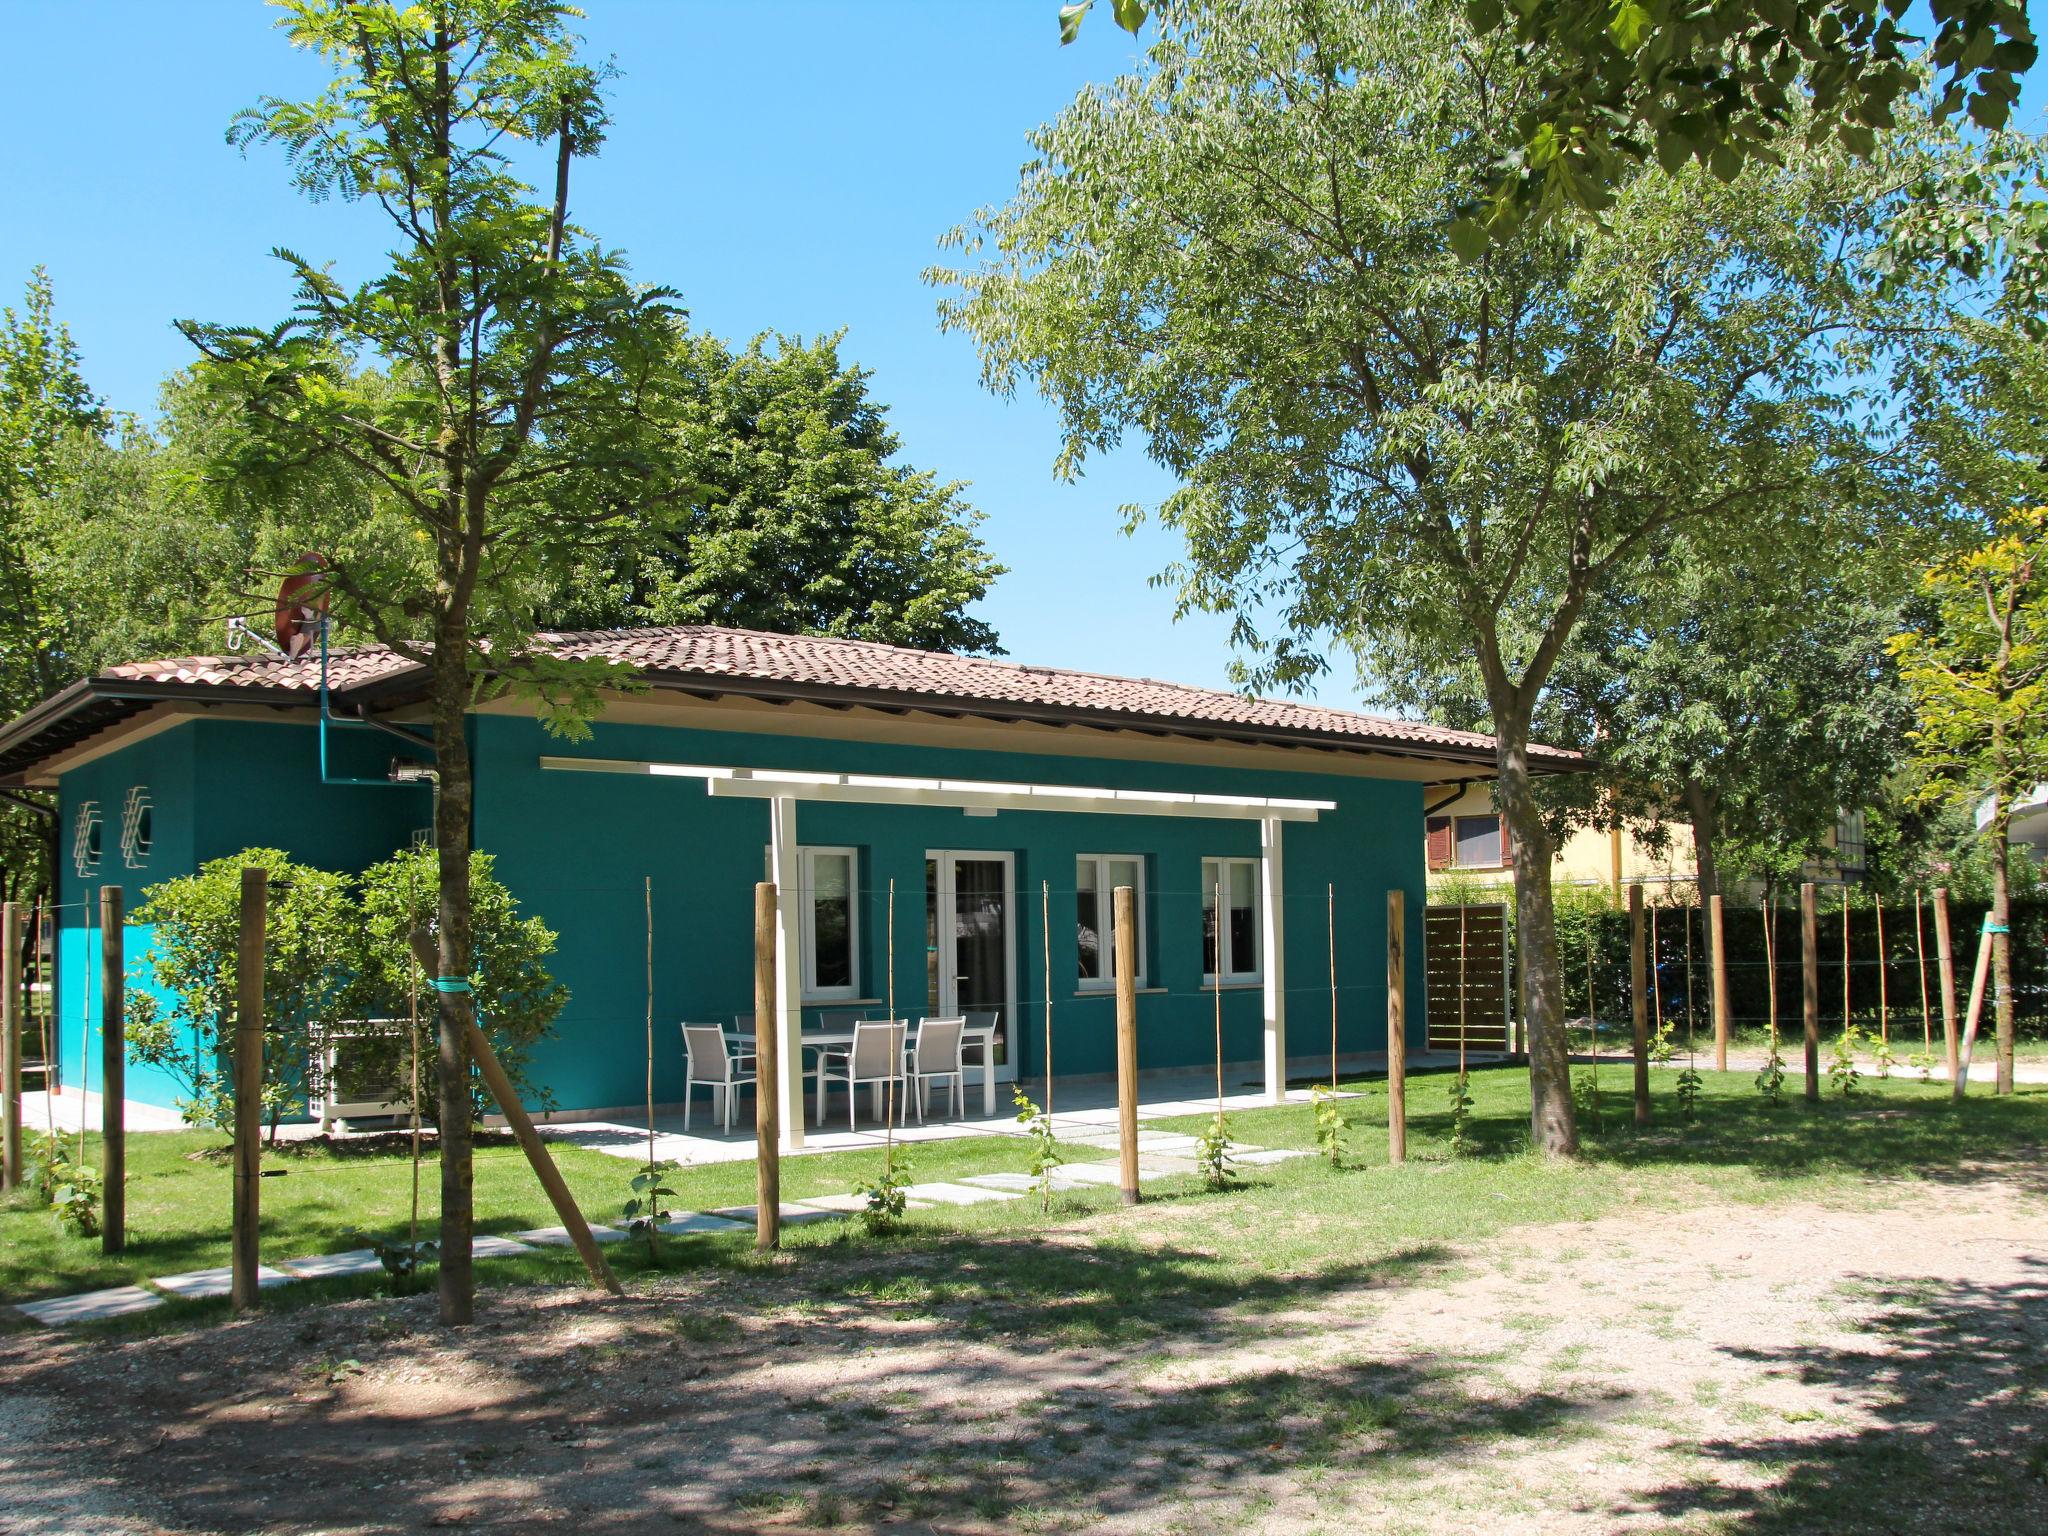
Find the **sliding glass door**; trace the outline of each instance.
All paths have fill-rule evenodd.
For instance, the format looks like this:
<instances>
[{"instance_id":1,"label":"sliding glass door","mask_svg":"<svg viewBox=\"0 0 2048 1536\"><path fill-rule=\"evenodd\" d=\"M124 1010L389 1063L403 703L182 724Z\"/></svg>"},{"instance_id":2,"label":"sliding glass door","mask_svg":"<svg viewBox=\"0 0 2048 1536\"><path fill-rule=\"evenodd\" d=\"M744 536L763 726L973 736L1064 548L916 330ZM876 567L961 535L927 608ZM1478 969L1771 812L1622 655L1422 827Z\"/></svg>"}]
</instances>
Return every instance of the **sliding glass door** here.
<instances>
[{"instance_id":1,"label":"sliding glass door","mask_svg":"<svg viewBox=\"0 0 2048 1536\"><path fill-rule=\"evenodd\" d=\"M939 1017L987 1010L998 1014L996 1057L999 1081L1016 1077L1007 1041L1015 1011L1013 915L1011 909L1013 854L938 850L926 859L927 908L928 1012Z\"/></svg>"}]
</instances>

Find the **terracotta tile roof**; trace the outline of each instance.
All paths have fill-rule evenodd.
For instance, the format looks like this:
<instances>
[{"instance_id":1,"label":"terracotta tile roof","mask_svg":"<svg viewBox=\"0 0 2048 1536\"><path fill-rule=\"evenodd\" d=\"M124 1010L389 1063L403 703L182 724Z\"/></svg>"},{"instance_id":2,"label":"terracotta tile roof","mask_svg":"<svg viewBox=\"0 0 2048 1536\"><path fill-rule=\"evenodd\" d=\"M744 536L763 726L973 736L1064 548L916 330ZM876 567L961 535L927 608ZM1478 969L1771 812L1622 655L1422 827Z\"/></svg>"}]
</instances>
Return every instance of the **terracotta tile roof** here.
<instances>
[{"instance_id":1,"label":"terracotta tile roof","mask_svg":"<svg viewBox=\"0 0 2048 1536\"><path fill-rule=\"evenodd\" d=\"M655 681L732 693L944 709L1007 718L1029 718L1430 756L1438 753L1468 764L1491 760L1492 739L1482 734L1292 701L1257 698L1160 681L1042 667L857 640L776 634L704 624L622 630L546 633L539 644L565 658L601 658L623 663ZM319 684L318 655L289 660L266 654L175 658L110 667L95 683L137 683L171 692L255 690L311 694ZM342 696L377 683L380 695L405 696L408 674L419 674L419 665L378 645L336 649L329 655L329 685ZM1537 767L1568 770L1583 761L1577 753L1537 746L1530 753Z\"/></svg>"}]
</instances>

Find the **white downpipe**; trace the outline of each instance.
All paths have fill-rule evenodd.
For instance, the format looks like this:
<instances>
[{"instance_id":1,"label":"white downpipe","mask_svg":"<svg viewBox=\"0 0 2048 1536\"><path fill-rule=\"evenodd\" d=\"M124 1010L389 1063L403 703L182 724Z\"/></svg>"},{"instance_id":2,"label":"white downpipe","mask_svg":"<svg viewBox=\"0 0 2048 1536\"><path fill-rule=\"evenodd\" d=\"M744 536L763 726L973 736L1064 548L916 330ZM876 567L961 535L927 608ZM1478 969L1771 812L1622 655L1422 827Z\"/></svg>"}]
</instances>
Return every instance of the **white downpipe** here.
<instances>
[{"instance_id":1,"label":"white downpipe","mask_svg":"<svg viewBox=\"0 0 2048 1536\"><path fill-rule=\"evenodd\" d=\"M1285 821L1269 815L1261 820L1261 877L1262 973L1265 1083L1270 1103L1285 1102L1288 1059L1285 1012L1284 917L1282 892L1284 880L1282 838Z\"/></svg>"},{"instance_id":2,"label":"white downpipe","mask_svg":"<svg viewBox=\"0 0 2048 1536\"><path fill-rule=\"evenodd\" d=\"M798 854L796 800L793 795L778 795L771 800L771 858L777 905L777 939L775 961L776 1018L772 1021L779 1034L779 1078L772 1091L776 1091L783 1150L800 1149L804 1144L803 1064L801 1038L801 916L800 863ZM756 1092L770 1091L769 1085L756 1083ZM757 1030L768 1026L770 1021L756 1019Z\"/></svg>"}]
</instances>

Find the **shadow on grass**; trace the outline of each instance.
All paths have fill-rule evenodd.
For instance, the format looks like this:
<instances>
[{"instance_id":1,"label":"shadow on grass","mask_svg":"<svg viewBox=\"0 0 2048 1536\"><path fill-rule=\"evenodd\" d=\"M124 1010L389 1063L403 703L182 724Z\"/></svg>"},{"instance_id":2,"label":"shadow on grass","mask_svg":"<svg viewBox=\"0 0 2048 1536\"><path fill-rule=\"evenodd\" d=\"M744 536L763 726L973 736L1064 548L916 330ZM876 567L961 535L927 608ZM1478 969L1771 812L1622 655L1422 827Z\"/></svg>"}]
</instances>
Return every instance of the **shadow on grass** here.
<instances>
[{"instance_id":1,"label":"shadow on grass","mask_svg":"<svg viewBox=\"0 0 2048 1536\"><path fill-rule=\"evenodd\" d=\"M914 1239L836 1255L829 1244L800 1268L712 1278L694 1296L595 1301L566 1313L544 1297L486 1295L474 1330L452 1336L433 1328L431 1296L295 1316L104 1351L78 1350L12 1371L8 1389L63 1399L69 1453L108 1473L171 1526L402 1529L502 1521L510 1497L526 1515L571 1518L583 1533L665 1528L752 1532L766 1523L865 1527L915 1519L973 1526L1085 1529L1109 1517L1169 1510L1181 1521L1308 1485L1334 1466L1387 1478L1500 1452L1515 1438L1552 1440L1592 1428L1618 1408L1611 1396L1501 1392L1482 1360L1443 1355L1271 1366L1190 1382L1165 1369L1171 1350L1100 1352L1101 1344L1196 1343L1205 1362L1246 1327L1245 1306L1309 1306L1352 1292L1365 1310L1435 1269L1445 1255L1430 1244L1308 1277L1225 1281L1212 1255L1167 1248L1099 1253L1048 1243L952 1240L941 1250ZM7 1475L62 1477L55 1459ZM757 1269L734 1244L723 1244L722 1263Z\"/></svg>"},{"instance_id":2,"label":"shadow on grass","mask_svg":"<svg viewBox=\"0 0 2048 1536\"><path fill-rule=\"evenodd\" d=\"M2028 1279L2004 1283L1953 1282L1873 1288L1881 1310L1866 1323L1870 1348L1799 1346L1737 1353L1759 1369L1853 1397L1876 1422L1746 1439L1707 1441L1695 1453L1736 1473L1657 1491L1650 1504L1668 1520L1711 1518L1715 1528L1766 1536L1844 1533L1947 1531L2037 1533L2048 1529L2048 1266L2031 1259Z\"/></svg>"}]
</instances>

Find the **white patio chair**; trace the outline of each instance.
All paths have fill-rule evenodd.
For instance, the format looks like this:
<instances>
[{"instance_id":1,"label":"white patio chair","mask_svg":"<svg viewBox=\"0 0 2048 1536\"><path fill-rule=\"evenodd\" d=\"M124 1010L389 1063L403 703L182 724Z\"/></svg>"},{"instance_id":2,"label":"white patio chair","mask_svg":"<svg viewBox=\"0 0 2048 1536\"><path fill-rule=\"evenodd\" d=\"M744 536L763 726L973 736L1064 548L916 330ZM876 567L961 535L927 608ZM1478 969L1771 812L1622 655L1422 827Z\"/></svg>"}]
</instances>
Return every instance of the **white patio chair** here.
<instances>
[{"instance_id":1,"label":"white patio chair","mask_svg":"<svg viewBox=\"0 0 2048 1536\"><path fill-rule=\"evenodd\" d=\"M694 1086L702 1085L712 1089L714 1113L719 1114L725 1132L731 1133L734 1102L740 1089L755 1084L751 1049L728 1043L722 1025L681 1023L687 1059L684 1108L684 1130L689 1131Z\"/></svg>"},{"instance_id":2,"label":"white patio chair","mask_svg":"<svg viewBox=\"0 0 2048 1536\"><path fill-rule=\"evenodd\" d=\"M920 1125L924 1124L928 1087L936 1083L950 1088L949 1099L957 1118L964 1118L963 1032L966 1022L965 1017L927 1018L922 1019L911 1050L910 1077Z\"/></svg>"},{"instance_id":3,"label":"white patio chair","mask_svg":"<svg viewBox=\"0 0 2048 1536\"><path fill-rule=\"evenodd\" d=\"M805 1054L800 1079L816 1079L814 1122L822 1126L824 1119L824 1100L830 1056L844 1054L845 1046L830 1051L814 1045L804 1044L799 1049ZM743 1069L756 1071L755 1014L748 1012L735 1014L735 1033L741 1038L736 1051Z\"/></svg>"},{"instance_id":4,"label":"white patio chair","mask_svg":"<svg viewBox=\"0 0 2048 1536\"><path fill-rule=\"evenodd\" d=\"M842 1071L851 1048L849 1043L812 1046L816 1067L816 1105L814 1120L821 1127L825 1121L825 1103L828 1080L834 1073ZM869 1018L867 1011L860 1009L826 1009L819 1012L819 1022L822 1029L854 1029Z\"/></svg>"},{"instance_id":5,"label":"white patio chair","mask_svg":"<svg viewBox=\"0 0 2048 1536\"><path fill-rule=\"evenodd\" d=\"M992 1080L996 1065L995 1039L1000 1019L1000 1010L968 1010L963 1014L968 1027L979 1030L984 1028L989 1032L981 1038L963 1042L963 1096L964 1092L964 1068L968 1065L979 1065L985 1080ZM978 1062L966 1063L964 1052L970 1048L978 1053Z\"/></svg>"},{"instance_id":6,"label":"white patio chair","mask_svg":"<svg viewBox=\"0 0 2048 1536\"><path fill-rule=\"evenodd\" d=\"M856 1023L854 1039L846 1059L846 1077L849 1099L849 1128L853 1130L856 1121L858 1087L865 1083L874 1087L877 1103L876 1119L882 1118L881 1095L892 1081L900 1085L904 1080L906 1020Z\"/></svg>"}]
</instances>

